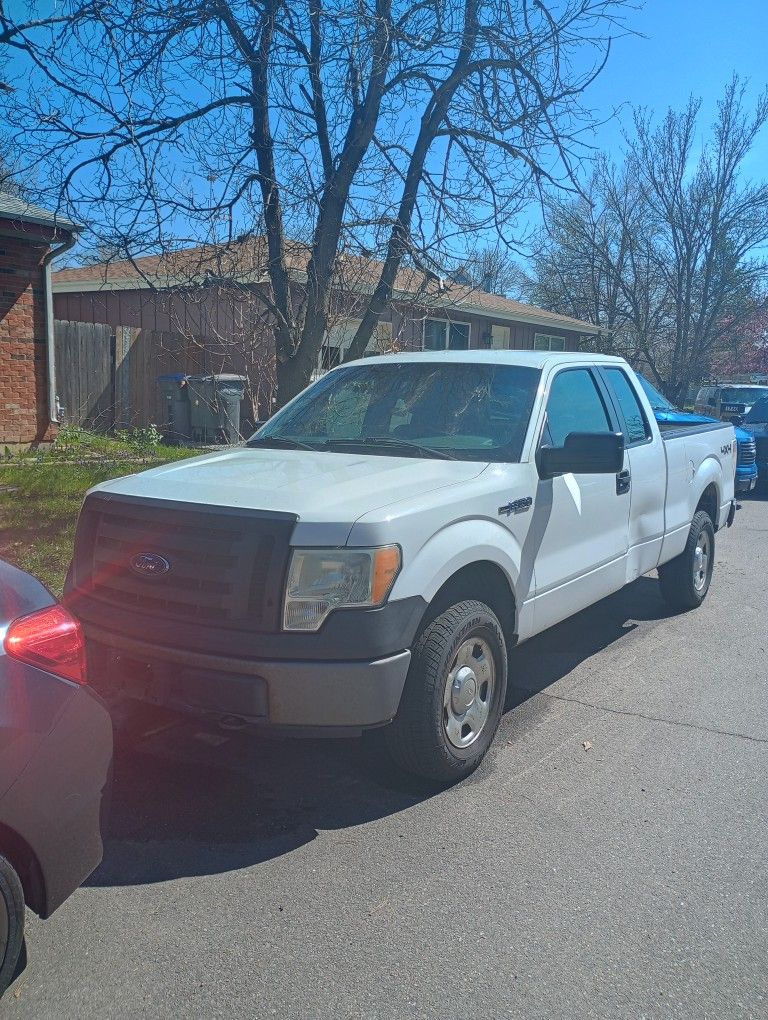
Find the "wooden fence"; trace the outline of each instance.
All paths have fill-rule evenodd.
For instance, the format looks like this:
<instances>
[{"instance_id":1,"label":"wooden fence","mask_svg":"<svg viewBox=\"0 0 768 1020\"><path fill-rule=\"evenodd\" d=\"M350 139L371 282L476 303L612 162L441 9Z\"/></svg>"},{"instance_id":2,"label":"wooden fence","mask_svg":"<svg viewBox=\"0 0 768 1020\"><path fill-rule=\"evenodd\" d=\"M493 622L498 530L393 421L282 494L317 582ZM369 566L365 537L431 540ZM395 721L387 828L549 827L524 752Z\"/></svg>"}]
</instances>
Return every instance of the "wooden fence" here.
<instances>
[{"instance_id":1,"label":"wooden fence","mask_svg":"<svg viewBox=\"0 0 768 1020\"><path fill-rule=\"evenodd\" d=\"M174 334L128 327L112 327L108 325L57 320L55 324L56 376L59 403L63 408L63 420L100 431L153 424L163 428L167 423L167 406L157 381L160 374L181 372L189 374L204 371L237 371L211 365L202 346L193 340Z\"/></svg>"},{"instance_id":2,"label":"wooden fence","mask_svg":"<svg viewBox=\"0 0 768 1020\"><path fill-rule=\"evenodd\" d=\"M114 374L114 336L112 328L106 325L60 321L55 323L55 349L57 369L57 393L64 420L99 430L109 430L115 423Z\"/></svg>"}]
</instances>

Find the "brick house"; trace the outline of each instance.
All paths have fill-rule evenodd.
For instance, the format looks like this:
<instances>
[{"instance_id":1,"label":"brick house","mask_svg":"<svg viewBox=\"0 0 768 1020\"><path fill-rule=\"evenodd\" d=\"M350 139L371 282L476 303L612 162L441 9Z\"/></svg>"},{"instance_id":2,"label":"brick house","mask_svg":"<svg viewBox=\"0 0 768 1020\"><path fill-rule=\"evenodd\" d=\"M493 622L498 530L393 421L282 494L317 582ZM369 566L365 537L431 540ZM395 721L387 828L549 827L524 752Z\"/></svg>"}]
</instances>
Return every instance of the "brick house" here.
<instances>
[{"instance_id":1,"label":"brick house","mask_svg":"<svg viewBox=\"0 0 768 1020\"><path fill-rule=\"evenodd\" d=\"M53 257L73 245L78 227L71 222L9 194L0 192L0 445L30 444L52 438L56 421L55 398L55 368L50 263Z\"/></svg>"},{"instance_id":2,"label":"brick house","mask_svg":"<svg viewBox=\"0 0 768 1020\"><path fill-rule=\"evenodd\" d=\"M248 376L254 405L267 409L274 358L267 306L261 299L266 283L266 253L263 239L256 237L226 247L210 245L167 254L61 270L52 276L56 319L76 323L110 326L117 380L113 388L116 405L122 403L120 420L132 424L160 423L161 405L155 377L161 372L238 371ZM424 350L483 348L573 350L599 331L589 323L475 289L467 284L405 269L398 274L390 307L383 313L371 350ZM331 321L317 368L318 374L338 364L358 325L363 308L382 267L376 260L343 254L338 257ZM308 248L295 242L288 250L288 265L298 305L302 300ZM248 343L232 342L237 335Z\"/></svg>"}]
</instances>

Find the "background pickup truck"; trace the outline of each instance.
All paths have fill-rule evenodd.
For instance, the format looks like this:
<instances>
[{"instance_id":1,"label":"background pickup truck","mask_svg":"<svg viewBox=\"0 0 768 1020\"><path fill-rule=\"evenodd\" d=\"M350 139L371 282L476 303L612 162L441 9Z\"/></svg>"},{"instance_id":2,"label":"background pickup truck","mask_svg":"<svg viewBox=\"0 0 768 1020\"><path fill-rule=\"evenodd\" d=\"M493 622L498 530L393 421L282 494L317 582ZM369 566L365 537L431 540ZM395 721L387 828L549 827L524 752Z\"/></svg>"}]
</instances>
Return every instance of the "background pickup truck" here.
<instances>
[{"instance_id":1,"label":"background pickup truck","mask_svg":"<svg viewBox=\"0 0 768 1020\"><path fill-rule=\"evenodd\" d=\"M698 607L711 585L716 529L732 522L736 447L732 425L717 422L661 432L634 373L622 359L574 354L469 351L388 356L342 365L311 386L262 427L244 448L200 457L106 483L88 493L79 520L67 602L84 624L95 681L108 699L131 699L212 716L226 723L281 726L299 732L340 734L386 725L385 744L399 766L446 783L461 779L478 765L492 740L504 709L510 648L657 568L668 603L677 610Z\"/></svg>"}]
</instances>

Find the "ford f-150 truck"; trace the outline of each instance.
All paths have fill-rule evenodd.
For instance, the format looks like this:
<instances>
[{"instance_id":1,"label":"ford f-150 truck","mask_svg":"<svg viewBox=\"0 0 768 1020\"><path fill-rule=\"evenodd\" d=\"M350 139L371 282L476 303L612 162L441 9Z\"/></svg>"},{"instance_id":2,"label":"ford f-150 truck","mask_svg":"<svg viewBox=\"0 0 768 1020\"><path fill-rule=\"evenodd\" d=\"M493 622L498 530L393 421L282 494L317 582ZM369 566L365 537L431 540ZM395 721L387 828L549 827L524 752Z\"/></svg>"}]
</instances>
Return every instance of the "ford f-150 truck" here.
<instances>
[{"instance_id":1,"label":"ford f-150 truck","mask_svg":"<svg viewBox=\"0 0 768 1020\"><path fill-rule=\"evenodd\" d=\"M376 356L337 367L284 407L241 448L202 456L101 484L88 493L80 516L67 602L83 622L95 681L108 676L107 699L131 699L212 716L227 724L269 725L305 733L342 735L385 725L384 741L398 765L444 783L460 779L479 765L496 732L505 702L510 648L658 568L663 595L676 610L698 607L711 585L716 531L734 519L734 427L720 422L661 432L633 371L619 358L567 353L466 351Z\"/></svg>"}]
</instances>

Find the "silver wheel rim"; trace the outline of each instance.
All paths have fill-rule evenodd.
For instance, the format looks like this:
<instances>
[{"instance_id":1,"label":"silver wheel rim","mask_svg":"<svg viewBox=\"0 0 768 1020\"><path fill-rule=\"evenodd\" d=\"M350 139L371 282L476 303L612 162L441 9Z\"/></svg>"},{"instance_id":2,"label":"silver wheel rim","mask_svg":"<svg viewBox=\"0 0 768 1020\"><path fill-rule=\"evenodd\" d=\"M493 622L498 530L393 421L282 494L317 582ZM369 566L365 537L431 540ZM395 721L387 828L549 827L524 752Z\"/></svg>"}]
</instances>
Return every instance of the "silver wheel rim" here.
<instances>
[{"instance_id":1,"label":"silver wheel rim","mask_svg":"<svg viewBox=\"0 0 768 1020\"><path fill-rule=\"evenodd\" d=\"M475 742L483 731L489 717L495 689L495 662L489 645L484 639L474 637L466 640L459 647L446 680L443 707L443 726L448 741L456 748L465 749Z\"/></svg>"},{"instance_id":2,"label":"silver wheel rim","mask_svg":"<svg viewBox=\"0 0 768 1020\"><path fill-rule=\"evenodd\" d=\"M697 592L701 592L704 588L707 582L708 573L711 554L710 536L706 530L702 530L697 538L694 556L693 579L694 586Z\"/></svg>"}]
</instances>

